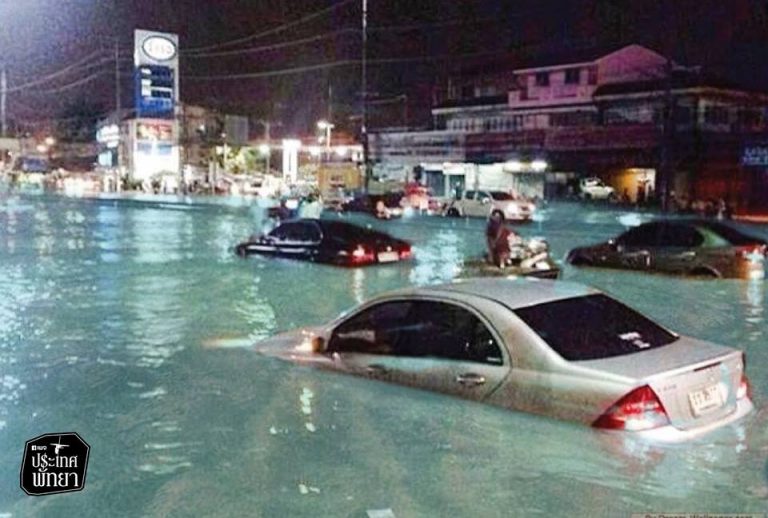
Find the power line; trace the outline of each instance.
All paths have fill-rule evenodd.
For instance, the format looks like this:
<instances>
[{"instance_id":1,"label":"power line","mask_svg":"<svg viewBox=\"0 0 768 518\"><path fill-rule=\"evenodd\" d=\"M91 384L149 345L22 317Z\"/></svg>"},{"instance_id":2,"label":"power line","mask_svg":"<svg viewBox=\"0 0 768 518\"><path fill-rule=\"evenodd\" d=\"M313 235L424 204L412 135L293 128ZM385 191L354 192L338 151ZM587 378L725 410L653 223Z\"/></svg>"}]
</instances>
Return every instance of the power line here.
<instances>
[{"instance_id":1,"label":"power line","mask_svg":"<svg viewBox=\"0 0 768 518\"><path fill-rule=\"evenodd\" d=\"M249 73L208 75L203 76L185 75L184 80L201 80L205 81L249 79L287 75L361 64L362 59L344 59L331 62L290 68ZM371 59L366 60L368 64L388 64L422 62L473 58L509 54L509 50L480 52L465 54L445 54L441 55L406 57Z\"/></svg>"},{"instance_id":2,"label":"power line","mask_svg":"<svg viewBox=\"0 0 768 518\"><path fill-rule=\"evenodd\" d=\"M88 83L110 71L106 69L103 69L95 72L88 76L62 86L45 90L36 90L28 92L28 93L36 95L44 95L59 94L81 85Z\"/></svg>"},{"instance_id":3,"label":"power line","mask_svg":"<svg viewBox=\"0 0 768 518\"><path fill-rule=\"evenodd\" d=\"M19 85L7 89L7 92L15 92L34 86L46 83L53 79L63 76L80 67L88 68L93 67L95 63L87 63L103 52L103 49L98 49L85 57L55 72L29 82Z\"/></svg>"},{"instance_id":4,"label":"power line","mask_svg":"<svg viewBox=\"0 0 768 518\"><path fill-rule=\"evenodd\" d=\"M326 8L303 17L297 20L254 34L236 39L211 45L190 48L180 51L181 55L193 53L203 52L236 45L259 39L266 36L278 33L301 24L305 23L358 0L342 0Z\"/></svg>"},{"instance_id":5,"label":"power line","mask_svg":"<svg viewBox=\"0 0 768 518\"><path fill-rule=\"evenodd\" d=\"M360 32L359 29L349 28L342 29L310 37L279 43L257 47L211 52L201 53L189 55L185 55L182 57L196 59L197 58L216 57L255 53L302 45L335 37L342 34L352 33L356 34Z\"/></svg>"}]
</instances>

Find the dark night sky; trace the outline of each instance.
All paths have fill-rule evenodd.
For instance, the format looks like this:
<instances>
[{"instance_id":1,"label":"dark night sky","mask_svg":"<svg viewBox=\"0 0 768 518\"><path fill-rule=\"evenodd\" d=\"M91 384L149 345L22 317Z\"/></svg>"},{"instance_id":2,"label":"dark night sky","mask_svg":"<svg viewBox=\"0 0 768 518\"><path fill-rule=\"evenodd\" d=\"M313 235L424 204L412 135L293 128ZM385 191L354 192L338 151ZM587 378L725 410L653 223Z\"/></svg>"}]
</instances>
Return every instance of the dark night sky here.
<instances>
[{"instance_id":1,"label":"dark night sky","mask_svg":"<svg viewBox=\"0 0 768 518\"><path fill-rule=\"evenodd\" d=\"M640 42L690 65L700 64L731 79L768 89L768 23L765 0L592 0L574 1L528 0L369 0L369 60L439 55L443 58L406 63L373 63L369 69L369 90L384 98L408 93L411 113L426 114L431 83L459 67L477 60L461 56L474 53L490 53L485 59L500 58L511 48L554 51L575 47ZM211 45L253 34L299 19L343 0L0 0L0 59L8 66L10 87L58 70L102 47L107 58L116 38L126 59L130 54L134 27L179 33L182 51L182 97L184 101L284 119L287 131L305 131L325 113L328 84L333 86L334 120L342 123L359 110L360 68L356 65L269 78L207 81L192 76L237 74L300 67L360 57L360 33L348 32L306 45L227 57L192 57L185 49ZM27 121L58 114L64 105L85 97L111 108L114 96L114 76L108 73L82 87L52 92L99 69L97 64L93 69L59 77L49 83L9 95L10 114ZM360 0L352 1L305 24L228 49L270 45L345 29L360 29ZM130 102L130 59L123 65L124 104ZM407 30L390 27L415 24L418 28ZM101 67L112 71L113 64L106 62Z\"/></svg>"}]
</instances>

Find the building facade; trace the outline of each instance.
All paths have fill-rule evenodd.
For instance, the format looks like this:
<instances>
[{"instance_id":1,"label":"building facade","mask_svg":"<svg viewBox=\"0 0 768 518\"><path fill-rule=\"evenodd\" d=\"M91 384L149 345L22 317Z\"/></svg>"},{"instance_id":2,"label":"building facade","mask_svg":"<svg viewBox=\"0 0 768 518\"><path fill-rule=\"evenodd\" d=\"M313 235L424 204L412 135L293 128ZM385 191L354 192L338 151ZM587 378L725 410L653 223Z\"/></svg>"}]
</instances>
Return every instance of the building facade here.
<instances>
[{"instance_id":1,"label":"building facade","mask_svg":"<svg viewBox=\"0 0 768 518\"><path fill-rule=\"evenodd\" d=\"M508 172L505 182L510 189L520 185L520 175L528 174L527 186L537 183L529 177L538 172L542 195L553 197L573 194L579 177L598 176L631 200L653 198L661 187L678 196L700 199L723 197L734 206L745 211L768 209L768 158L767 129L768 95L745 90L705 76L700 70L680 67L658 53L636 44L610 51L580 52L554 60L525 64L487 78L482 76L454 81L432 109L433 127L430 131L377 133L371 136L371 156L381 170L403 170L427 164L436 173L442 167L446 176L450 176L448 164L493 165ZM548 167L533 172L524 166L537 161Z\"/></svg>"}]
</instances>

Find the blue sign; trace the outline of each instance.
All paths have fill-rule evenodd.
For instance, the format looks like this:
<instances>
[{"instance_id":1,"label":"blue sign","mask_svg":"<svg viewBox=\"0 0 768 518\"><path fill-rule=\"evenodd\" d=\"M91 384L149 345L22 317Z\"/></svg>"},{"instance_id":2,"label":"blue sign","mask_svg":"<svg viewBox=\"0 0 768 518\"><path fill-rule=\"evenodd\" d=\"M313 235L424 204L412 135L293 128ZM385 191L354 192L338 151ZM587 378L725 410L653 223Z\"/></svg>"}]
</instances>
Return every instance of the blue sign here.
<instances>
[{"instance_id":1,"label":"blue sign","mask_svg":"<svg viewBox=\"0 0 768 518\"><path fill-rule=\"evenodd\" d=\"M174 88L175 82L174 71L171 67L156 65L142 65L135 68L136 94L136 109L138 117L163 118L174 118L174 103L175 95Z\"/></svg>"},{"instance_id":2,"label":"blue sign","mask_svg":"<svg viewBox=\"0 0 768 518\"><path fill-rule=\"evenodd\" d=\"M768 144L759 145L745 146L743 150L742 159L742 165L747 166L768 166Z\"/></svg>"}]
</instances>

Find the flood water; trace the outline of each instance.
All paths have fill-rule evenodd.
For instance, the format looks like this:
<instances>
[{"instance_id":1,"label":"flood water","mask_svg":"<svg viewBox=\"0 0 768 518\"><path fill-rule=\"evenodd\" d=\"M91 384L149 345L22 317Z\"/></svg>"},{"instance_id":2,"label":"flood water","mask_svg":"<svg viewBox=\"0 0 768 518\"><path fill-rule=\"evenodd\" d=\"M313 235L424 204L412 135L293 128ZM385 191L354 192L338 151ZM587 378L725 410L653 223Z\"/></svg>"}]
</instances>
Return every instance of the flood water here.
<instances>
[{"instance_id":1,"label":"flood water","mask_svg":"<svg viewBox=\"0 0 768 518\"><path fill-rule=\"evenodd\" d=\"M396 516L628 516L632 513L754 513L768 510L768 411L759 409L745 421L686 444L659 446L627 438L607 437L587 427L509 411L429 393L302 368L257 355L246 346L257 339L298 326L321 323L377 292L406 285L435 283L461 275L462 260L482 253L484 222L423 217L383 223L360 216L353 218L414 242L415 263L353 270L297 262L235 257L231 247L254 231L254 210L238 203L102 201L0 194L0 516L366 516L367 511L388 509ZM766 291L764 281L696 280L604 270L565 267L564 278L595 285L677 331L745 349L757 407L765 406L768 388ZM91 446L86 486L83 492L28 498L18 486L24 442L43 433L77 431ZM573 246L603 240L649 217L644 213L551 203L523 233L546 236L559 260ZM768 238L768 227L750 227L750 231Z\"/></svg>"}]
</instances>

